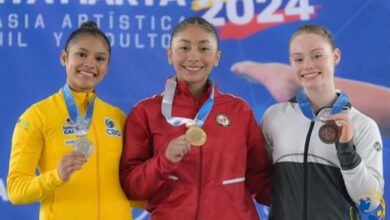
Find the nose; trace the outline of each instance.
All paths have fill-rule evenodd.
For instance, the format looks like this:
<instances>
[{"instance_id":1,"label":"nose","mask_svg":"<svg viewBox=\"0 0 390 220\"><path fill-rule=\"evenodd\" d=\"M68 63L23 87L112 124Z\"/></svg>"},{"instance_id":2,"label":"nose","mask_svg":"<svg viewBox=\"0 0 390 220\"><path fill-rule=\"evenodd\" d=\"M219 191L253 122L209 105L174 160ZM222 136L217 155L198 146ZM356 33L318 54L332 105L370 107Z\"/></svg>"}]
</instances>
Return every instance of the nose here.
<instances>
[{"instance_id":1,"label":"nose","mask_svg":"<svg viewBox=\"0 0 390 220\"><path fill-rule=\"evenodd\" d=\"M313 63L311 59L304 59L304 61L303 65L304 69L311 69L313 67Z\"/></svg>"},{"instance_id":2,"label":"nose","mask_svg":"<svg viewBox=\"0 0 390 220\"><path fill-rule=\"evenodd\" d=\"M94 62L95 62L93 57L87 57L84 62L84 66L87 67L94 67Z\"/></svg>"},{"instance_id":3,"label":"nose","mask_svg":"<svg viewBox=\"0 0 390 220\"><path fill-rule=\"evenodd\" d=\"M194 50L190 51L190 52L187 59L189 62L199 62L199 53L195 50Z\"/></svg>"}]
</instances>

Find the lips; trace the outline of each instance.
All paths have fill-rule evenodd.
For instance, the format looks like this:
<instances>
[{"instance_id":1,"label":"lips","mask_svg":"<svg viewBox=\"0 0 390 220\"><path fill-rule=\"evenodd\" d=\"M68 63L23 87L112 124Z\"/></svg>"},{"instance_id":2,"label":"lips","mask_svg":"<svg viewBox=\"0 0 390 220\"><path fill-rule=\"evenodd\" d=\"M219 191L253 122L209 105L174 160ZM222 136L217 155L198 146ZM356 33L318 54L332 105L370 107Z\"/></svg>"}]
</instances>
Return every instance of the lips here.
<instances>
[{"instance_id":1,"label":"lips","mask_svg":"<svg viewBox=\"0 0 390 220\"><path fill-rule=\"evenodd\" d=\"M77 73L83 76L90 78L96 77L98 75L95 73L87 71L79 70L78 69Z\"/></svg>"},{"instance_id":2,"label":"lips","mask_svg":"<svg viewBox=\"0 0 390 220\"><path fill-rule=\"evenodd\" d=\"M311 73L307 73L301 74L302 79L303 78L313 78L321 74L321 72L309 72Z\"/></svg>"},{"instance_id":3,"label":"lips","mask_svg":"<svg viewBox=\"0 0 390 220\"><path fill-rule=\"evenodd\" d=\"M185 69L189 71L198 71L202 69L204 67L202 66L184 66L184 70Z\"/></svg>"}]
</instances>

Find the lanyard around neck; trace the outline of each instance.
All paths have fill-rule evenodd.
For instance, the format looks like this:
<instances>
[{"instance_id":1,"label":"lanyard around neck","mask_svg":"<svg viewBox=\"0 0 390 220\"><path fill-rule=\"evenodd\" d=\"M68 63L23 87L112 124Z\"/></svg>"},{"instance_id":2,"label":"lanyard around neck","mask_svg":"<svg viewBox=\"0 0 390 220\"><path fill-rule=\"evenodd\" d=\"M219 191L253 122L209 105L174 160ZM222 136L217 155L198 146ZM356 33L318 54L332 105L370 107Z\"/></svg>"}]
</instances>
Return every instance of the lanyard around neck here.
<instances>
[{"instance_id":1,"label":"lanyard around neck","mask_svg":"<svg viewBox=\"0 0 390 220\"><path fill-rule=\"evenodd\" d=\"M89 127L91 123L91 119L93 114L95 97L93 97L92 101L88 104L87 110L84 117L80 115L78 108L73 95L71 92L68 84L67 84L63 87L62 91L64 96L65 103L68 111L68 113L75 127L75 133L79 135L86 135L88 131Z\"/></svg>"},{"instance_id":2,"label":"lanyard around neck","mask_svg":"<svg viewBox=\"0 0 390 220\"><path fill-rule=\"evenodd\" d=\"M311 120L315 120L316 116L316 115L312 109L311 103L310 102L306 94L305 94L304 90L302 90L298 93L297 97L297 101L299 105L301 110L305 116ZM341 90L336 100L332 106L331 115L340 113L343 109L349 102L349 99Z\"/></svg>"},{"instance_id":3,"label":"lanyard around neck","mask_svg":"<svg viewBox=\"0 0 390 220\"><path fill-rule=\"evenodd\" d=\"M207 117L211 110L214 103L214 83L210 78L209 80L211 83L212 88L210 96L202 106L199 110L197 114L194 119L191 119L179 117L172 117L172 106L175 93L177 85L176 77L172 77L167 80L166 84L163 97L161 110L168 123L174 126L179 126L184 124L189 125L195 125L199 127L202 127Z\"/></svg>"}]
</instances>

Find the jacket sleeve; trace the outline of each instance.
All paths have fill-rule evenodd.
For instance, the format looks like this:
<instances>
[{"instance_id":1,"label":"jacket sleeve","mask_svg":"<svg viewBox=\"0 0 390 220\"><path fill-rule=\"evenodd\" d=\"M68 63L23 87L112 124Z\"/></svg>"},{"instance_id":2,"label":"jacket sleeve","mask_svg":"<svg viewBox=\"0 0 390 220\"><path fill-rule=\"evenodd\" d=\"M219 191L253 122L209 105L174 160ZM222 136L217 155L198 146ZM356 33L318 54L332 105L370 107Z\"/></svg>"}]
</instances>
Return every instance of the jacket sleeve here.
<instances>
[{"instance_id":1,"label":"jacket sleeve","mask_svg":"<svg viewBox=\"0 0 390 220\"><path fill-rule=\"evenodd\" d=\"M7 179L7 188L10 201L14 204L24 204L38 201L46 197L51 194L65 183L60 178L56 169L41 174L37 176L36 171L41 156L44 140L42 129L43 127L42 119L37 110L32 107L25 112L19 119L15 127L12 142L12 146L10 158L9 171Z\"/></svg>"},{"instance_id":2,"label":"jacket sleeve","mask_svg":"<svg viewBox=\"0 0 390 220\"><path fill-rule=\"evenodd\" d=\"M338 143L336 145L337 155L341 166L341 170L347 190L353 201L359 206L362 199L363 200L369 198L371 199L371 205L368 210L372 210L378 206L380 201L381 201L384 187L383 170L383 164L382 141L379 130L376 124L373 120L370 119L361 126L355 127L355 132L353 140L351 142L342 144Z\"/></svg>"},{"instance_id":3,"label":"jacket sleeve","mask_svg":"<svg viewBox=\"0 0 390 220\"><path fill-rule=\"evenodd\" d=\"M157 192L162 185L166 182L170 173L175 170L178 164L173 163L167 159L164 153L156 154L153 151L153 137L149 127L147 113L139 106L135 106L127 118L125 129L125 142L120 165L120 181L123 189L129 199L140 200L148 200L153 194Z\"/></svg>"},{"instance_id":4,"label":"jacket sleeve","mask_svg":"<svg viewBox=\"0 0 390 220\"><path fill-rule=\"evenodd\" d=\"M271 201L272 169L272 163L268 160L265 147L264 140L260 127L258 126L254 117L252 111L251 111L247 129L248 139L247 169L246 178L249 189L251 193L255 195L256 201L262 204L266 205L270 205Z\"/></svg>"}]
</instances>

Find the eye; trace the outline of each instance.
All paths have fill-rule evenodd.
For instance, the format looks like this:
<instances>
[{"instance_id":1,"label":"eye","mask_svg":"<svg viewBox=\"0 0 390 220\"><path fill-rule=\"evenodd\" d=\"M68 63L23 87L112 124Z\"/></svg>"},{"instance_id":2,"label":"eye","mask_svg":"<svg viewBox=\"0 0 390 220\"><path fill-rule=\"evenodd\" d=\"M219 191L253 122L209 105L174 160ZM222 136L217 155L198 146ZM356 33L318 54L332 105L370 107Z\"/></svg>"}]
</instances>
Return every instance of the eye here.
<instances>
[{"instance_id":1,"label":"eye","mask_svg":"<svg viewBox=\"0 0 390 220\"><path fill-rule=\"evenodd\" d=\"M79 57L84 58L88 57L86 56L88 55L84 52L78 52L76 53Z\"/></svg>"},{"instance_id":2,"label":"eye","mask_svg":"<svg viewBox=\"0 0 390 220\"><path fill-rule=\"evenodd\" d=\"M315 59L319 59L322 58L322 54L316 54L312 57Z\"/></svg>"},{"instance_id":3,"label":"eye","mask_svg":"<svg viewBox=\"0 0 390 220\"><path fill-rule=\"evenodd\" d=\"M297 58L299 57L291 59L294 60L292 61L298 63L303 62L303 58Z\"/></svg>"},{"instance_id":4,"label":"eye","mask_svg":"<svg viewBox=\"0 0 390 220\"><path fill-rule=\"evenodd\" d=\"M97 60L95 61L102 62L106 61L106 57L102 56L97 56L95 59Z\"/></svg>"},{"instance_id":5,"label":"eye","mask_svg":"<svg viewBox=\"0 0 390 220\"><path fill-rule=\"evenodd\" d=\"M187 46L180 46L179 49L181 51L186 51L190 48Z\"/></svg>"},{"instance_id":6,"label":"eye","mask_svg":"<svg viewBox=\"0 0 390 220\"><path fill-rule=\"evenodd\" d=\"M202 47L200 50L202 51L200 52L205 52L210 51L210 48L206 47Z\"/></svg>"}]
</instances>

